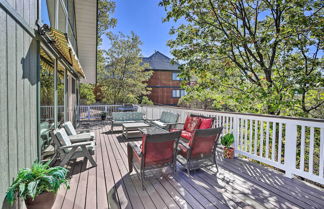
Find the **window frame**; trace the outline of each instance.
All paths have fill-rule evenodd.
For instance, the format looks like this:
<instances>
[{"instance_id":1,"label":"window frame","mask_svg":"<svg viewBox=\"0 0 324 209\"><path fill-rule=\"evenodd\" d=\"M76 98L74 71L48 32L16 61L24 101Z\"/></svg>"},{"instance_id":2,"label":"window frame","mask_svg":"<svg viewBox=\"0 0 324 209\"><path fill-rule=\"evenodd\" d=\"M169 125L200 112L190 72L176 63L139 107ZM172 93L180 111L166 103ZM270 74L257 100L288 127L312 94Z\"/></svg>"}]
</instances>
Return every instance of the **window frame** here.
<instances>
[{"instance_id":1,"label":"window frame","mask_svg":"<svg viewBox=\"0 0 324 209\"><path fill-rule=\"evenodd\" d=\"M172 73L171 77L172 81L180 81L183 79L179 78L178 74L179 76L179 72L172 72ZM176 75L174 79L174 77L175 73Z\"/></svg>"}]
</instances>

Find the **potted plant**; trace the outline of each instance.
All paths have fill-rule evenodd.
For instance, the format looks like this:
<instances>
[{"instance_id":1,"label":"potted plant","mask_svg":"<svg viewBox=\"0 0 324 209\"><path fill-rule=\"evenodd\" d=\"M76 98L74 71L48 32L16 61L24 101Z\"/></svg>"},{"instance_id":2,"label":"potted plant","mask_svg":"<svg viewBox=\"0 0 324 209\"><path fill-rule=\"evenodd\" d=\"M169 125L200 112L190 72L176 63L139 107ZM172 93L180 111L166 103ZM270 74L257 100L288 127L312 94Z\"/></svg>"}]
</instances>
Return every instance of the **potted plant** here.
<instances>
[{"instance_id":1,"label":"potted plant","mask_svg":"<svg viewBox=\"0 0 324 209\"><path fill-rule=\"evenodd\" d=\"M18 173L17 177L9 188L6 194L6 200L11 204L13 204L17 197L22 198L25 202L27 209L38 209L51 208L54 203L56 196L58 190L62 184L66 185L68 189L69 187L67 177L68 170L64 168L59 166L53 167L49 167L49 163L44 164L38 163L34 163L31 168L21 169Z\"/></svg>"},{"instance_id":2,"label":"potted plant","mask_svg":"<svg viewBox=\"0 0 324 209\"><path fill-rule=\"evenodd\" d=\"M106 120L107 112L102 112L101 114L101 118L102 120Z\"/></svg>"},{"instance_id":3,"label":"potted plant","mask_svg":"<svg viewBox=\"0 0 324 209\"><path fill-rule=\"evenodd\" d=\"M233 159L234 155L234 148L230 146L234 143L234 135L231 133L229 133L221 137L221 143L224 147L224 157L229 159Z\"/></svg>"}]
</instances>

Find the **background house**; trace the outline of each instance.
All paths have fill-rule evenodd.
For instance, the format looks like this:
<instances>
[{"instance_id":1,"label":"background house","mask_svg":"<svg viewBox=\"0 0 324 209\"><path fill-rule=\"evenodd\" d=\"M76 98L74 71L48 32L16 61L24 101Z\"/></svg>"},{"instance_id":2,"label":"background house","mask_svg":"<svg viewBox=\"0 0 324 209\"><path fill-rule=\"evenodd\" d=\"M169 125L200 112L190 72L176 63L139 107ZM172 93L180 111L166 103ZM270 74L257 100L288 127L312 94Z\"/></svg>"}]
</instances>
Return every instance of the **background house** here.
<instances>
[{"instance_id":1,"label":"background house","mask_svg":"<svg viewBox=\"0 0 324 209\"><path fill-rule=\"evenodd\" d=\"M185 95L185 91L180 88L181 80L177 75L181 72L178 68L179 64L172 64L170 58L158 51L148 57L144 57L143 60L144 63L148 63L150 65L150 69L146 69L155 71L152 76L148 82L148 87L152 88L151 95L150 93L149 97L155 104L160 105L177 105L180 97Z\"/></svg>"}]
</instances>

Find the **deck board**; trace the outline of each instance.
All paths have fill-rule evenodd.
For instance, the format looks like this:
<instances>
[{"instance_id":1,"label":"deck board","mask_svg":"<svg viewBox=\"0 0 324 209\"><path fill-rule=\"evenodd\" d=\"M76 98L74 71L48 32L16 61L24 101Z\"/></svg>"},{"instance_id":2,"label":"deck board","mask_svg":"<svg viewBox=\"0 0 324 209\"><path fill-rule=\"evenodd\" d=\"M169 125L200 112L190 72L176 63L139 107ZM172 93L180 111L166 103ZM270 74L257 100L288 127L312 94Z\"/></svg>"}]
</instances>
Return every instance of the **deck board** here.
<instances>
[{"instance_id":1,"label":"deck board","mask_svg":"<svg viewBox=\"0 0 324 209\"><path fill-rule=\"evenodd\" d=\"M97 163L97 167L92 167L90 162L78 159L67 166L70 170L71 176L71 187L67 191L63 186L59 191L53 209L79 209L132 208L206 208L309 208L324 208L324 189L309 185L297 179L288 179L281 173L254 163L239 159L229 160L223 159L221 153L216 154L219 167L219 171L215 177L216 167L211 167L192 172L190 178L180 166L175 175L165 174L154 178L150 177L145 180L145 190L142 189L140 180L134 171L130 175L128 171L127 150L127 143L118 132L111 134L109 125L100 124L91 126L96 135L96 151L94 157Z\"/></svg>"}]
</instances>

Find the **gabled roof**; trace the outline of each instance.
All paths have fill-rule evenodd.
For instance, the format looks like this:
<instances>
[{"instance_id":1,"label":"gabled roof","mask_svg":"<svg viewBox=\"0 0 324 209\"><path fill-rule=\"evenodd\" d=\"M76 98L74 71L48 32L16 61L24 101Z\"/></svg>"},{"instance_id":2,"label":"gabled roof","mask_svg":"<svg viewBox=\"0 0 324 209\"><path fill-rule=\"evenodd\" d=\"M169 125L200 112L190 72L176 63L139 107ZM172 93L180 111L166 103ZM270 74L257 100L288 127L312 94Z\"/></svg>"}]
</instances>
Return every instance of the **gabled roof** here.
<instances>
[{"instance_id":1,"label":"gabled roof","mask_svg":"<svg viewBox=\"0 0 324 209\"><path fill-rule=\"evenodd\" d=\"M174 64L171 64L171 59L165 55L158 51L155 51L155 53L148 57L144 57L143 59L143 63L147 63L150 65L150 69L155 70L164 70L175 71L179 71L178 66L179 68L179 64L178 63Z\"/></svg>"}]
</instances>

